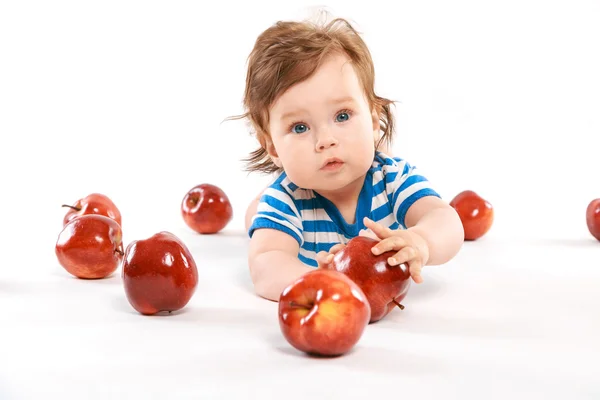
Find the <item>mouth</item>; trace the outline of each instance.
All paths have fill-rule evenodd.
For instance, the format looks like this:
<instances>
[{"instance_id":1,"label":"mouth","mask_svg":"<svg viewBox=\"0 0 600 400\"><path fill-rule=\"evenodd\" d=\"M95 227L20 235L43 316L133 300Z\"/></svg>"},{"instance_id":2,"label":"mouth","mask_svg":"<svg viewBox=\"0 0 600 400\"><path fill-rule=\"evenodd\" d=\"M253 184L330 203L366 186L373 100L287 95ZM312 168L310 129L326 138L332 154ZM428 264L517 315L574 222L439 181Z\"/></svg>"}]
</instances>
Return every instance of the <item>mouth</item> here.
<instances>
[{"instance_id":1,"label":"mouth","mask_svg":"<svg viewBox=\"0 0 600 400\"><path fill-rule=\"evenodd\" d=\"M334 170L340 168L344 163L343 161L338 158L328 158L323 164L321 168L323 170Z\"/></svg>"}]
</instances>

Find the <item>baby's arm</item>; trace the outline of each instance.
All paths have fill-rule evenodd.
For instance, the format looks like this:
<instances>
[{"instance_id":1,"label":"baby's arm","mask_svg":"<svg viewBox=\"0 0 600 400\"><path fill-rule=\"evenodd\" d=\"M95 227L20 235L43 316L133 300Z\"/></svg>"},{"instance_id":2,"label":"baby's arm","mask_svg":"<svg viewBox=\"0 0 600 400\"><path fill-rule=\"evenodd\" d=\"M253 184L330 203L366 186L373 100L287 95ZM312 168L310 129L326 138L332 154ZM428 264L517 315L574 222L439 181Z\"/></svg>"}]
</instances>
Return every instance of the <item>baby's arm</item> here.
<instances>
[{"instance_id":1,"label":"baby's arm","mask_svg":"<svg viewBox=\"0 0 600 400\"><path fill-rule=\"evenodd\" d=\"M449 204L442 200L440 195L432 188L429 182L415 167L400 159L385 160L384 175L388 199L400 228L393 231L386 225L365 218L364 223L381 241L372 248L373 254L381 254L387 251L396 251L388 259L389 265L398 265L404 263L408 264L411 275L416 283L422 283L421 268L427 265L440 265L449 261L459 252L464 240L464 233L462 224L456 212Z\"/></svg>"},{"instance_id":2,"label":"baby's arm","mask_svg":"<svg viewBox=\"0 0 600 400\"><path fill-rule=\"evenodd\" d=\"M435 195L425 195L409 206L404 219L407 229L401 229L393 230L368 218L363 219L366 226L381 240L372 248L372 252L377 255L387 251L396 252L388 258L388 263L392 265L407 264L413 280L417 283L422 283L421 269L425 266L443 264L451 260L458 252L463 242L464 234L462 224L455 210Z\"/></svg>"},{"instance_id":3,"label":"baby's arm","mask_svg":"<svg viewBox=\"0 0 600 400\"><path fill-rule=\"evenodd\" d=\"M245 229L247 232L252 224L252 219L257 212L258 204L259 204L262 193L261 191L251 202L250 202L247 208L245 215Z\"/></svg>"},{"instance_id":4,"label":"baby's arm","mask_svg":"<svg viewBox=\"0 0 600 400\"><path fill-rule=\"evenodd\" d=\"M263 188L249 204L246 211L245 216L245 229L247 232L252 224L252 219L257 212L259 202L265 190L269 187L271 183L264 188Z\"/></svg>"},{"instance_id":5,"label":"baby's arm","mask_svg":"<svg viewBox=\"0 0 600 400\"><path fill-rule=\"evenodd\" d=\"M456 211L433 189L428 180L416 167L403 160L397 158L395 163L387 163L391 164L386 173L386 181L389 186L388 191L397 222L404 226L408 232L414 232L424 240L428 248L426 256L423 261L423 265L441 265L452 259L459 251L464 241L464 233L461 221Z\"/></svg>"},{"instance_id":6,"label":"baby's arm","mask_svg":"<svg viewBox=\"0 0 600 400\"><path fill-rule=\"evenodd\" d=\"M284 288L302 275L314 269L301 262L298 258L299 245L296 239L284 232L275 229L263 228L255 231L250 242L248 259L251 277L257 294L262 297L275 301L279 300L280 295Z\"/></svg>"},{"instance_id":7,"label":"baby's arm","mask_svg":"<svg viewBox=\"0 0 600 400\"><path fill-rule=\"evenodd\" d=\"M429 257L426 265L440 265L445 263L452 259L458 252L463 244L464 238L463 226L457 213L450 205L438 197L432 196L428 196L420 199L411 205L406 214L405 220L408 230L417 233L427 242L429 250Z\"/></svg>"}]
</instances>

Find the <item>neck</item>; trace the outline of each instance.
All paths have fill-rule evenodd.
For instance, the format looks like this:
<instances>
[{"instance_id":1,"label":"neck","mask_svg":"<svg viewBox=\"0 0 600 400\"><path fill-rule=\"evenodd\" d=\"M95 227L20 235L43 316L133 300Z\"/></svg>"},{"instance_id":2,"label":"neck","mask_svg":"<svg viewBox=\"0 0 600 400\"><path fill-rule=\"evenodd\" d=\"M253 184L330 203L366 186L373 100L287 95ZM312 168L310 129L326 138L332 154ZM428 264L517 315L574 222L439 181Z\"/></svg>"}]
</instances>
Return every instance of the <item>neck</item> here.
<instances>
[{"instance_id":1,"label":"neck","mask_svg":"<svg viewBox=\"0 0 600 400\"><path fill-rule=\"evenodd\" d=\"M318 190L319 194L334 204L339 210L350 207L355 209L358 201L358 198L364 184L365 179L365 175L361 175L360 177L342 188L335 190Z\"/></svg>"}]
</instances>

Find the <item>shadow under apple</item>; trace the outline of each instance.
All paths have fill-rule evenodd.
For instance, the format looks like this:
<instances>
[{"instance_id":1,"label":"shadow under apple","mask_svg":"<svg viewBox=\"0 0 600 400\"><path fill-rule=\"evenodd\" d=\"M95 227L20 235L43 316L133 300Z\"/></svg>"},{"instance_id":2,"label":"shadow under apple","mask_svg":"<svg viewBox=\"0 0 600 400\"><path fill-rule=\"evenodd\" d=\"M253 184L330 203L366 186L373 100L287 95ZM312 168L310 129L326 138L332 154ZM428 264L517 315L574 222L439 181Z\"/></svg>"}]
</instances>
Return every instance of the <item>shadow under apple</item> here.
<instances>
[{"instance_id":1,"label":"shadow under apple","mask_svg":"<svg viewBox=\"0 0 600 400\"><path fill-rule=\"evenodd\" d=\"M273 338L271 341L276 343L274 349L281 354L310 362L316 360L319 362L330 362L342 366L347 369L353 369L361 372L372 373L385 374L393 376L404 375L428 375L446 372L449 370L450 366L445 365L440 359L408 353L395 349L387 349L379 347L374 347L357 343L351 350L344 354L332 357L308 354L300 351L294 348L286 342Z\"/></svg>"},{"instance_id":2,"label":"shadow under apple","mask_svg":"<svg viewBox=\"0 0 600 400\"><path fill-rule=\"evenodd\" d=\"M314 359L325 360L332 359L337 359L341 357L346 357L354 353L357 345L344 354L333 356L327 356L315 354L308 354L293 347L285 338L279 328L279 324L274 331L264 335L264 339L267 343L267 345L280 354L300 359L310 360Z\"/></svg>"},{"instance_id":3,"label":"shadow under apple","mask_svg":"<svg viewBox=\"0 0 600 400\"><path fill-rule=\"evenodd\" d=\"M120 272L116 271L112 274L108 276L103 278L93 279L89 279L79 278L70 274L64 270L64 272L59 270L60 271L53 271L51 276L56 276L60 278L64 279L68 281L77 282L77 284L82 284L105 285L122 285L122 280L120 276Z\"/></svg>"},{"instance_id":4,"label":"shadow under apple","mask_svg":"<svg viewBox=\"0 0 600 400\"><path fill-rule=\"evenodd\" d=\"M420 284L416 284L412 281L408 293L402 303L406 306L413 300L420 300L424 299L438 296L444 292L444 286L442 282L438 279L423 271L423 275L424 281ZM390 313L398 313L403 311L398 309L399 310L394 310Z\"/></svg>"},{"instance_id":5,"label":"shadow under apple","mask_svg":"<svg viewBox=\"0 0 600 400\"><path fill-rule=\"evenodd\" d=\"M330 360L337 359L350 356L356 351L356 346L344 354L331 356L316 354L311 354L300 351L294 348L286 342L274 347L276 351L287 356L298 357L306 359Z\"/></svg>"},{"instance_id":6,"label":"shadow under apple","mask_svg":"<svg viewBox=\"0 0 600 400\"><path fill-rule=\"evenodd\" d=\"M262 328L277 323L277 317L267 310L242 309L228 308L203 307L192 304L190 304L178 310L170 312L165 311L152 315L143 315L133 308L126 298L125 293L121 296L115 296L112 303L113 309L120 312L132 315L149 318L162 318L166 317L175 319L181 322L201 323L203 327L207 327L214 326L215 328L242 327L245 329L250 329L254 327Z\"/></svg>"}]
</instances>

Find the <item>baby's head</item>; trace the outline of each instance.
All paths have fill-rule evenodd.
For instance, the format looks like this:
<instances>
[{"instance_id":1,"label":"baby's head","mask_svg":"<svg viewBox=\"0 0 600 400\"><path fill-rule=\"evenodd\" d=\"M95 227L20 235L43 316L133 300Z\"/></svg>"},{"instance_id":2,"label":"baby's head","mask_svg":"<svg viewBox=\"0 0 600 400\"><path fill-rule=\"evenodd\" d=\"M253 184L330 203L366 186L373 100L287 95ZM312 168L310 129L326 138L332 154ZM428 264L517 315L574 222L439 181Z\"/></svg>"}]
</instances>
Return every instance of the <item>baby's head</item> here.
<instances>
[{"instance_id":1,"label":"baby's head","mask_svg":"<svg viewBox=\"0 0 600 400\"><path fill-rule=\"evenodd\" d=\"M369 50L360 36L346 20L338 18L323 26L309 22L278 22L259 36L249 57L244 99L245 113L261 146L247 159L249 171L276 172L284 170L292 182L301 187L319 190L336 190L361 177L372 165L375 148L391 143L394 122L390 109L391 101L376 95L374 89L374 68ZM342 162L326 165L327 161L335 158Z\"/></svg>"}]
</instances>

